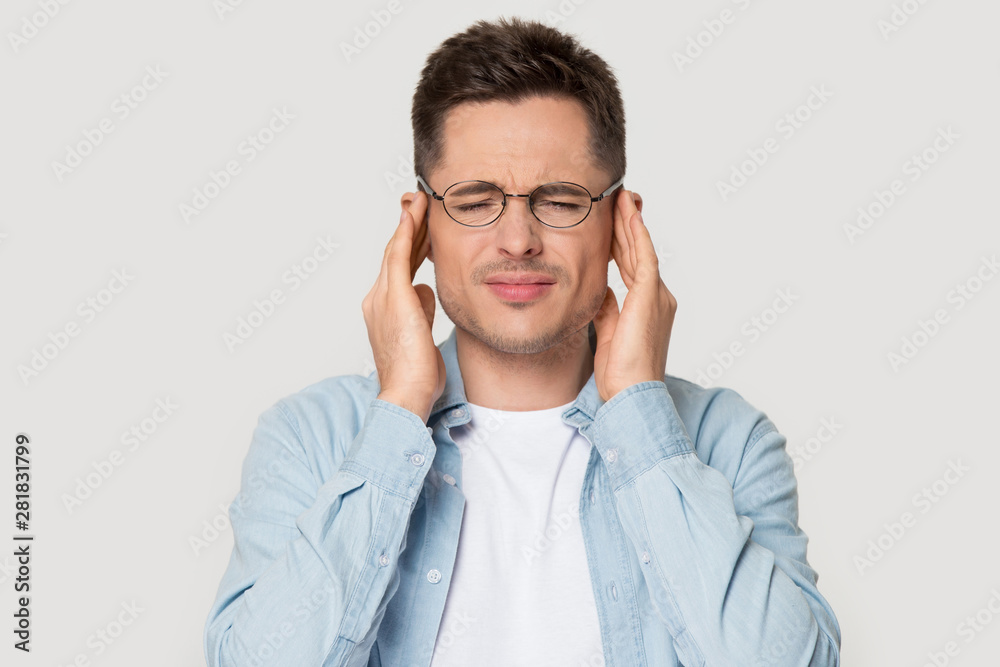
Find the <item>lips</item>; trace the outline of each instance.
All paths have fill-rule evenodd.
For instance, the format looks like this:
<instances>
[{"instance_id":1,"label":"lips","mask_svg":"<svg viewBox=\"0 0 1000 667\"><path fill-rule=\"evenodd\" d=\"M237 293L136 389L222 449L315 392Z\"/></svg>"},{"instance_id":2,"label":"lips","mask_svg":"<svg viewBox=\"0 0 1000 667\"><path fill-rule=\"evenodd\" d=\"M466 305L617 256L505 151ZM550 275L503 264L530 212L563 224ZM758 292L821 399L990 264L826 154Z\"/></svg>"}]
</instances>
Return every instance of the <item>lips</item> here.
<instances>
[{"instance_id":1,"label":"lips","mask_svg":"<svg viewBox=\"0 0 1000 667\"><path fill-rule=\"evenodd\" d=\"M554 288L554 283L488 283L487 286L493 294L505 301L512 302L527 302L536 300L542 297Z\"/></svg>"},{"instance_id":2,"label":"lips","mask_svg":"<svg viewBox=\"0 0 1000 667\"><path fill-rule=\"evenodd\" d=\"M555 279L544 274L532 273L517 274L513 273L495 274L484 281L488 284L522 285L541 284L555 284Z\"/></svg>"}]
</instances>

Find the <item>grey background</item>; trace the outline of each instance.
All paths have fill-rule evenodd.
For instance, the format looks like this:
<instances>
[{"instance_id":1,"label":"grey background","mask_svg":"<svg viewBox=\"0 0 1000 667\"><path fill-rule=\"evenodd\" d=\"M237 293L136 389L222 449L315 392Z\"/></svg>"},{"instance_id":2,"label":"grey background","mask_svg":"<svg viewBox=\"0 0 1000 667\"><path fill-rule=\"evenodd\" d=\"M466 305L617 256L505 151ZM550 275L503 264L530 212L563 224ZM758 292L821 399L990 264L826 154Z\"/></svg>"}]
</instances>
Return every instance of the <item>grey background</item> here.
<instances>
[{"instance_id":1,"label":"grey background","mask_svg":"<svg viewBox=\"0 0 1000 667\"><path fill-rule=\"evenodd\" d=\"M201 665L203 624L233 544L224 509L239 491L240 468L258 415L278 399L324 377L373 370L361 307L399 217L399 196L413 188L409 102L424 59L442 40L480 18L517 15L545 20L577 35L616 69L628 109L628 187L641 193L665 282L679 301L667 372L693 380L737 340L746 351L710 384L732 387L772 417L799 461L800 525L810 536L809 559L842 624L844 665L920 665L955 641L954 665L985 665L1000 653L1000 620L967 637L957 627L1000 591L996 516L996 345L1000 280L991 280L960 310L947 296L1000 250L996 205L1000 53L995 31L1000 6L985 1L902 3L918 10L888 36L878 26L895 11L890 0L817 3L771 0L654 5L633 0L494 4L400 0L401 11L350 62L341 51L386 3L244 2L221 15L212 2L69 2L22 44L11 43L40 10L39 0L4 3L0 52L0 314L0 422L5 462L0 473L1 541L13 546L13 438L25 431L32 443L32 647L30 657L13 650L10 631L0 652L4 664L65 665L83 653L96 665ZM287 297L246 342L230 351L222 338L275 287ZM243 169L188 225L178 210L230 159ZM772 136L781 147L725 202L716 184ZM850 243L843 229L898 177L907 189L869 229ZM888 359L940 307L950 317L908 363L894 370ZM81 329L38 375L24 382L17 370L71 321ZM281 278L326 235L340 247L296 290ZM180 406L134 452L121 445L122 432L150 417L159 398ZM276 107L296 116L252 162L238 152L240 143L267 125ZM124 267L135 278L89 323L76 309ZM115 128L60 181L52 166L108 117ZM673 58L725 9L734 20L681 72ZM133 601L144 610L100 656L88 639ZM914 182L903 166L950 126L958 139ZM906 511L917 521L862 573L855 561ZM924 513L912 500L957 461L971 469ZM795 294L793 305L753 342L741 328L770 307L779 289ZM125 119L111 105L157 66L167 75ZM71 512L63 500L117 449L124 460ZM789 139L775 125L805 102L815 85L832 94ZM0 616L13 625L12 546L0 548ZM452 327L439 307L433 333L439 343ZM824 418L842 425L833 437L815 441ZM621 303L626 291L613 263L609 280ZM433 286L433 267L427 263L416 278Z\"/></svg>"}]
</instances>

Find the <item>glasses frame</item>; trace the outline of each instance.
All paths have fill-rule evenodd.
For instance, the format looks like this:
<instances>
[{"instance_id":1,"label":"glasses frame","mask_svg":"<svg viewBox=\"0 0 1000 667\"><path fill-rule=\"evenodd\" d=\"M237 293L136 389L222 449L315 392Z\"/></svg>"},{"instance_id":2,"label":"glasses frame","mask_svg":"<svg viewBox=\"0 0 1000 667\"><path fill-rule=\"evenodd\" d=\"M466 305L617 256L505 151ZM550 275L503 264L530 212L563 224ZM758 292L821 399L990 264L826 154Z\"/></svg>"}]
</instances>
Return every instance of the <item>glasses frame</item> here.
<instances>
[{"instance_id":1,"label":"glasses frame","mask_svg":"<svg viewBox=\"0 0 1000 667\"><path fill-rule=\"evenodd\" d=\"M599 202L623 185L624 177L619 179L597 197L590 196L590 206L587 212L579 222L566 226L555 226L545 222L539 218L533 209L531 197L540 189L549 185L558 184L567 184L582 188L589 196L591 192L584 186L574 183L562 181L551 182L540 185L527 194L514 194L504 193L502 188L488 181L474 180L461 181L451 185L441 195L437 194L421 176L417 173L416 178L423 188L435 199L442 202L442 206L448 216L458 224L468 227L477 228L488 226L500 218L505 211L508 197L527 198L529 209L534 217L542 224L555 229L569 229L582 223L589 215L593 208L594 203ZM477 225L464 224L453 217L444 204L444 199L448 191L460 184L474 182L485 183L494 187L502 193L504 198L500 212L497 216L488 222Z\"/></svg>"}]
</instances>

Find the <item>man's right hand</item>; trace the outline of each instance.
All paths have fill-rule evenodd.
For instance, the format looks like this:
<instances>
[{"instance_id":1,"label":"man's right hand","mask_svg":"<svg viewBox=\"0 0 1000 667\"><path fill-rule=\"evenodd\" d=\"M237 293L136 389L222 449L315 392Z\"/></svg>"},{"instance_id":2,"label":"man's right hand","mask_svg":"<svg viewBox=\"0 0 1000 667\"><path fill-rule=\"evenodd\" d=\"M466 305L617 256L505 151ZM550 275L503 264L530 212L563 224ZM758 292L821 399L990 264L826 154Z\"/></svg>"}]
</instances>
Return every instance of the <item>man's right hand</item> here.
<instances>
[{"instance_id":1,"label":"man's right hand","mask_svg":"<svg viewBox=\"0 0 1000 667\"><path fill-rule=\"evenodd\" d=\"M417 414L426 423L434 403L443 393L446 375L444 360L433 340L432 327L436 305L433 290L426 284L412 285L416 272L427 256L429 244L426 216L428 199L425 193L417 191L408 208L403 211L399 225L386 247L380 272L374 285L361 303L380 384L379 398L396 404Z\"/></svg>"}]
</instances>

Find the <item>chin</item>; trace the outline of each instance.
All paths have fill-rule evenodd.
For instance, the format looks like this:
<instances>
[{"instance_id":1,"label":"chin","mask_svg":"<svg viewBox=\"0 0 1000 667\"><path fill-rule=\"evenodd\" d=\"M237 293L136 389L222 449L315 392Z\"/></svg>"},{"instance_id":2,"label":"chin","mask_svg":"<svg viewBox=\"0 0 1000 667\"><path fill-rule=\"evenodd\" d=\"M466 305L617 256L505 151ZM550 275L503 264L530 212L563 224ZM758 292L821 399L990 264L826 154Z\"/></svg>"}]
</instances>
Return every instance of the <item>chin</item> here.
<instances>
[{"instance_id":1,"label":"chin","mask_svg":"<svg viewBox=\"0 0 1000 667\"><path fill-rule=\"evenodd\" d=\"M516 324L510 321L517 318L500 315L491 326L485 327L478 321L464 328L487 346L499 352L510 354L537 354L547 351L565 341L567 337L582 327L586 330L587 322L575 327L561 319L547 318L542 312L538 318Z\"/></svg>"}]
</instances>

